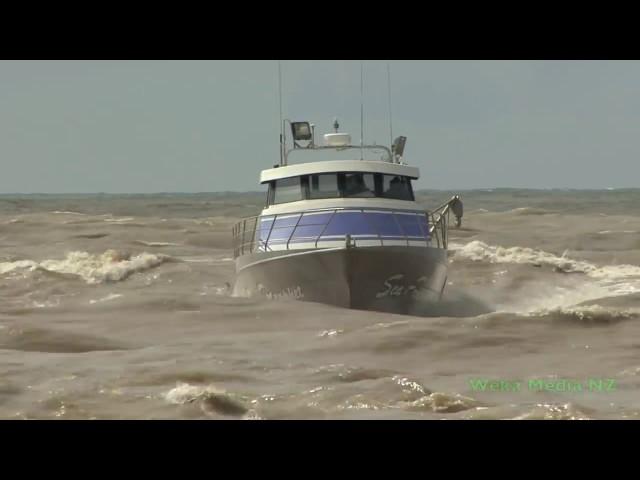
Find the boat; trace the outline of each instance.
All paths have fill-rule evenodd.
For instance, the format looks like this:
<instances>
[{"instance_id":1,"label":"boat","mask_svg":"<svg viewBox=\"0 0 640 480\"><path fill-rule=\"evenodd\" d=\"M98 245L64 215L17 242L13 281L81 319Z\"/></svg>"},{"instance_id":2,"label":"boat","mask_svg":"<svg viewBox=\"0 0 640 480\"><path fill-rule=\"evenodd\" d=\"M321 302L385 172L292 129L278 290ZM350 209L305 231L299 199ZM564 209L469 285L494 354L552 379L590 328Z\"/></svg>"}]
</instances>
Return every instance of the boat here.
<instances>
[{"instance_id":1,"label":"boat","mask_svg":"<svg viewBox=\"0 0 640 480\"><path fill-rule=\"evenodd\" d=\"M406 163L403 156L407 137L398 137L389 145L352 145L350 134L341 132L336 118L333 132L325 134L323 146L316 143L314 124L284 120L291 127L292 145L287 145L284 125L280 137L280 163L261 172L260 183L267 186L266 203L259 215L241 220L232 227L236 278L232 293L237 296L261 295L271 298L288 297L347 308L398 313L410 313L416 302L436 302L441 299L447 280L447 249L450 214L454 216L459 228L463 213L462 201L457 195L431 211L425 211L416 202L411 182L419 178L419 169ZM330 152L337 152L344 159L290 162L291 155Z\"/></svg>"}]
</instances>

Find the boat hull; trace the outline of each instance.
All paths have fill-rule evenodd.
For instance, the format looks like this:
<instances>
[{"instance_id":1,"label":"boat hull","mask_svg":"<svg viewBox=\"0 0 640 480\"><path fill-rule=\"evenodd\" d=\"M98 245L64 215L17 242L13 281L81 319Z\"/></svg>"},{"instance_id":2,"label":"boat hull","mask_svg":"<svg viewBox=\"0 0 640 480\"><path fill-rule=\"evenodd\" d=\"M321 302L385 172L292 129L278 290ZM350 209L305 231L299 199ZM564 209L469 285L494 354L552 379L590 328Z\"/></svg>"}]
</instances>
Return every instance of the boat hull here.
<instances>
[{"instance_id":1,"label":"boat hull","mask_svg":"<svg viewBox=\"0 0 640 480\"><path fill-rule=\"evenodd\" d=\"M307 301L320 302L347 308L382 311L396 313L409 313L417 302L421 303L439 300L446 283L447 271L447 253L445 249L426 247L398 246L376 246L372 247L361 247L265 252L256 252L236 258L237 277L233 294L243 296L264 295L270 298L288 296Z\"/></svg>"}]
</instances>

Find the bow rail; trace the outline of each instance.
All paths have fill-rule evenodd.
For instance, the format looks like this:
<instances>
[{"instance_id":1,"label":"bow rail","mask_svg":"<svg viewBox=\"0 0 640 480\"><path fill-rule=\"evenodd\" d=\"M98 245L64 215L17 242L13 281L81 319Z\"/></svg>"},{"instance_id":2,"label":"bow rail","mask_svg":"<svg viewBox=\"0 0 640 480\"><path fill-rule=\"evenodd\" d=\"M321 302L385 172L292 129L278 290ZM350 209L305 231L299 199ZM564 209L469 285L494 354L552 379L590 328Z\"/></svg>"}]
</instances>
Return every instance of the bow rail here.
<instances>
[{"instance_id":1,"label":"bow rail","mask_svg":"<svg viewBox=\"0 0 640 480\"><path fill-rule=\"evenodd\" d=\"M235 224L232 230L234 253L234 258L257 251L287 250L303 248L323 248L329 243L344 243L347 247L396 245L417 246L428 246L447 249L449 221L452 212L456 218L456 226L460 228L462 215L462 202L458 196L454 196L448 201L432 211L419 212L381 209L377 208L352 208L348 207L308 210L283 214L253 216L241 220ZM328 230L329 224L340 214L363 215L357 219L361 224L367 224L370 228L366 234L354 234L346 230L337 234ZM391 223L386 224L374 223L374 215L386 214ZM312 215L323 219L315 223L301 222L305 215ZM317 234L302 236L298 233L305 228L315 230ZM262 228L261 222L265 222L266 227ZM279 222L281 226L274 228ZM394 232L388 231L390 226Z\"/></svg>"}]
</instances>

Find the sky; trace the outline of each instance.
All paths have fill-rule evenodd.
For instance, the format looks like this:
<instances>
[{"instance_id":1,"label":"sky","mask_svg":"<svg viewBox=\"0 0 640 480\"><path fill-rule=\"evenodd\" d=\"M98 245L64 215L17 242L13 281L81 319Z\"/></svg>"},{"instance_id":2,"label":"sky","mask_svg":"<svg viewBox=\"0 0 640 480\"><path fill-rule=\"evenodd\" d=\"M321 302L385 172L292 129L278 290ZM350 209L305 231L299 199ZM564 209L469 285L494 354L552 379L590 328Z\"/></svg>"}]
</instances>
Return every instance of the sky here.
<instances>
[{"instance_id":1,"label":"sky","mask_svg":"<svg viewBox=\"0 0 640 480\"><path fill-rule=\"evenodd\" d=\"M283 117L315 123L317 137L332 131L333 118L358 142L360 137L360 72L363 67L365 143L389 144L387 62L390 66L393 136L406 135L405 162L420 169L421 177L414 185L416 189L527 188L640 188L640 62L636 61L330 61L285 61L281 61ZM279 162L279 130L278 61L129 61L0 61L0 193L131 193L235 191L260 190L259 172Z\"/></svg>"}]
</instances>

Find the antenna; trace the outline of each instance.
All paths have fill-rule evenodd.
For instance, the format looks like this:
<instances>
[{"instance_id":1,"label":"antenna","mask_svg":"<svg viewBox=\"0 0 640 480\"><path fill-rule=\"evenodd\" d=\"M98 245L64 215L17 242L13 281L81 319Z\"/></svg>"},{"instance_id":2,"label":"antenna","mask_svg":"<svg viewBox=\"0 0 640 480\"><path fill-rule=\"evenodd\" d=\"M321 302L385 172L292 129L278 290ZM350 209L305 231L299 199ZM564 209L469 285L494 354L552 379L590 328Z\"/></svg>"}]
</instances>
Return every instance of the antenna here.
<instances>
[{"instance_id":1,"label":"antenna","mask_svg":"<svg viewBox=\"0 0 640 480\"><path fill-rule=\"evenodd\" d=\"M363 138L363 124L364 122L363 117L364 119L363 112L363 62L361 59L361 70L361 80L360 84L361 94L361 136L360 140L361 152L361 160L363 160L363 143L364 145Z\"/></svg>"},{"instance_id":2,"label":"antenna","mask_svg":"<svg viewBox=\"0 0 640 480\"><path fill-rule=\"evenodd\" d=\"M391 80L390 65L388 61L387 63L387 67L388 87L388 104L389 118L390 140L390 145L394 144L393 143L392 117L392 113L391 92Z\"/></svg>"},{"instance_id":3,"label":"antenna","mask_svg":"<svg viewBox=\"0 0 640 480\"><path fill-rule=\"evenodd\" d=\"M282 83L281 66L281 62L282 61L278 60L278 74L279 96L279 114L280 136L280 165L284 164L283 163L284 144L283 143L284 137L283 139L284 132L282 114Z\"/></svg>"}]
</instances>

